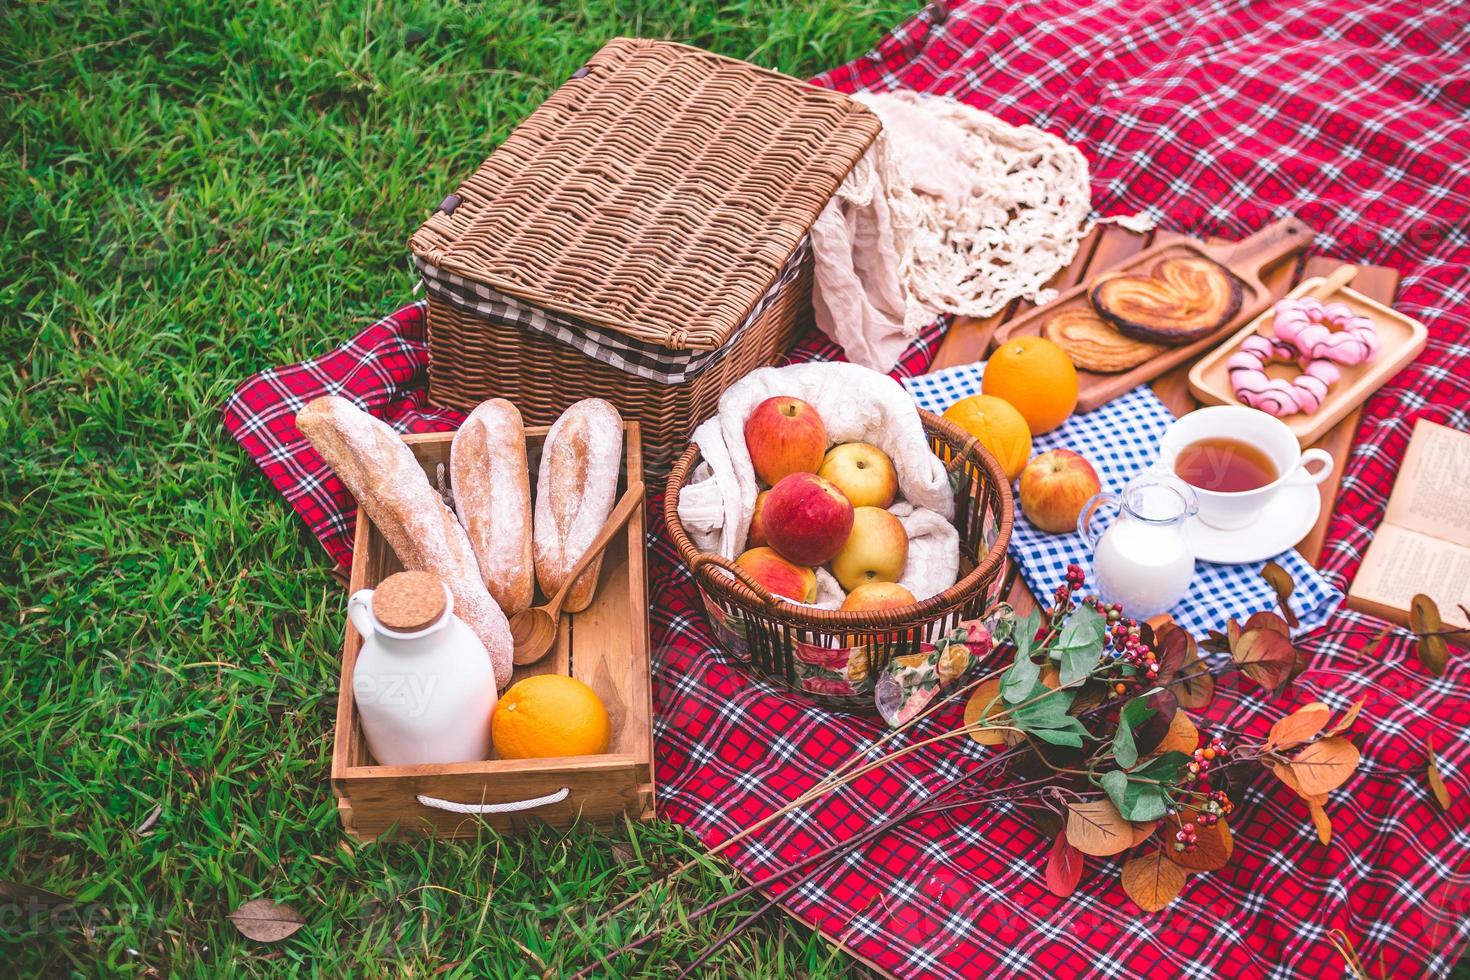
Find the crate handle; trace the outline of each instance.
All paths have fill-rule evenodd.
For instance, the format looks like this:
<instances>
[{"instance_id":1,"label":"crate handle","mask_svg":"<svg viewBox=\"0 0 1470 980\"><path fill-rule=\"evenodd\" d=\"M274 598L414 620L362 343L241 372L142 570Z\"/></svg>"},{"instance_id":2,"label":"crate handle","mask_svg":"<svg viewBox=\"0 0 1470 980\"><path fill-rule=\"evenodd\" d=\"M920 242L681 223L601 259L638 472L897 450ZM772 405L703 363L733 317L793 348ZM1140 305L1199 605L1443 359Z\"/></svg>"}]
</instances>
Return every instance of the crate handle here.
<instances>
[{"instance_id":1,"label":"crate handle","mask_svg":"<svg viewBox=\"0 0 1470 980\"><path fill-rule=\"evenodd\" d=\"M716 553L710 552L701 552L690 561L691 572L696 572L706 564L712 564L729 573L754 593L767 606L773 608L783 600L759 583L737 564Z\"/></svg>"},{"instance_id":2,"label":"crate handle","mask_svg":"<svg viewBox=\"0 0 1470 980\"><path fill-rule=\"evenodd\" d=\"M454 813L467 814L495 814L519 812L561 802L569 796L569 787L564 787L556 792L540 797L525 800L491 804L464 804L420 795L416 798L421 805Z\"/></svg>"}]
</instances>

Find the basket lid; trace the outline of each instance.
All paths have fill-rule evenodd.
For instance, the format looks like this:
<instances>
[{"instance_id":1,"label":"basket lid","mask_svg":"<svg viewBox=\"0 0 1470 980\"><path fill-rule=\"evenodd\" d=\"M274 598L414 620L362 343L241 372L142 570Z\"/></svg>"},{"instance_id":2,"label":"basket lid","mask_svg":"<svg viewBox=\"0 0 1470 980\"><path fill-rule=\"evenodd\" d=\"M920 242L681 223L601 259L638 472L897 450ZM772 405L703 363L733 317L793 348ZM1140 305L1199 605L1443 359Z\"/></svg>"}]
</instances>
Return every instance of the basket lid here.
<instances>
[{"instance_id":1,"label":"basket lid","mask_svg":"<svg viewBox=\"0 0 1470 980\"><path fill-rule=\"evenodd\" d=\"M676 350L716 350L724 343L766 291L836 189L878 133L881 123L867 108L843 95L740 61L672 42L614 38L517 128L414 235L409 244L421 262L582 322Z\"/></svg>"}]
</instances>

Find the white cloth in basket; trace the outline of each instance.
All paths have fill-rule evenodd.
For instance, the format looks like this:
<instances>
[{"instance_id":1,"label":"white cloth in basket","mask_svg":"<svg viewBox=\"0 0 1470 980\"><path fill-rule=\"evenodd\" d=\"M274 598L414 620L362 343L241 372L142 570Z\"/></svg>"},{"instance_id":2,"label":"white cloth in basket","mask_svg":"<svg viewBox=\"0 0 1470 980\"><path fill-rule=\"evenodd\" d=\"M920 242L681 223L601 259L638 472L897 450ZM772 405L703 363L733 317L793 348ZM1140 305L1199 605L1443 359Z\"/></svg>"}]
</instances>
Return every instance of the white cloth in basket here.
<instances>
[{"instance_id":1,"label":"white cloth in basket","mask_svg":"<svg viewBox=\"0 0 1470 980\"><path fill-rule=\"evenodd\" d=\"M947 469L931 450L913 402L902 386L887 376L854 364L825 362L757 369L727 390L721 398L717 415L703 423L692 436L704 459L680 494L678 513L695 546L733 560L744 548L759 486L744 440L744 424L757 405L771 396L790 395L811 403L826 425L830 443L868 442L892 458L898 479L900 500L888 509L904 524L909 536L909 558L901 583L921 600L943 591L957 581L959 568L959 536L952 524L954 497ZM827 571L818 568L819 608L837 608L846 596Z\"/></svg>"}]
</instances>

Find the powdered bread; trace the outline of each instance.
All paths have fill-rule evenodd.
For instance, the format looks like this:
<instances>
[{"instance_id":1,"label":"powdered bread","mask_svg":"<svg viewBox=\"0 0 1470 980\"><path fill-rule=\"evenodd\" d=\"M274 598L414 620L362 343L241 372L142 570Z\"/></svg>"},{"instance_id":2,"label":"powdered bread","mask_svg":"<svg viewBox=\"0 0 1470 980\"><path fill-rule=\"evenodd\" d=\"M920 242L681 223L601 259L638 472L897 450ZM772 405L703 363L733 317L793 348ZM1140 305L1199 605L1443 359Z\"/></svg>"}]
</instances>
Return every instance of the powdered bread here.
<instances>
[{"instance_id":1,"label":"powdered bread","mask_svg":"<svg viewBox=\"0 0 1470 980\"><path fill-rule=\"evenodd\" d=\"M454 599L454 613L470 626L488 650L498 687L504 687L511 679L513 646L506 617L486 590L467 534L433 487L409 448L391 428L340 397L327 395L309 402L295 417L299 429L356 498L407 570L431 572L447 584Z\"/></svg>"}]
</instances>

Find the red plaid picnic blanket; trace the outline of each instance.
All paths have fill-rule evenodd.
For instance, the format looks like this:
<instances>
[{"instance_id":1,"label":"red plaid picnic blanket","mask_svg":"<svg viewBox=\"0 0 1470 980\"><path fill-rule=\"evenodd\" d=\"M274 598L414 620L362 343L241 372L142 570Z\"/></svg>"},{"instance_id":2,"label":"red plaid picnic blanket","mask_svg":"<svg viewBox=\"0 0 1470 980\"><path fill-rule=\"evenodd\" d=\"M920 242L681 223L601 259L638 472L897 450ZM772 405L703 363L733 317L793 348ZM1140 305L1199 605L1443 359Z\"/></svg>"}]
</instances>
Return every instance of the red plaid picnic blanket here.
<instances>
[{"instance_id":1,"label":"red plaid picnic blanket","mask_svg":"<svg viewBox=\"0 0 1470 980\"><path fill-rule=\"evenodd\" d=\"M894 30L868 55L817 80L841 90L907 88L956 96L1013 122L1043 126L1081 147L1091 161L1094 204L1099 213L1151 212L1166 228L1238 238L1289 210L1321 230L1317 250L1346 260L1394 266L1404 274L1398 307L1430 325L1428 350L1368 404L1337 504L1323 565L1338 586L1347 585L1379 519L1415 418L1470 429L1470 140L1466 18L1454 2L1242 2L1130 4L1061 0L1048 4L967 3L929 7ZM783 906L870 962L899 975L1291 976L1346 972L1329 935L1341 931L1375 975L1446 974L1469 932L1470 667L1462 656L1437 680L1416 665L1411 644L1395 644L1368 658L1365 635L1338 639L1297 684L1295 701L1324 697L1335 709L1366 693L1359 729L1364 756L1359 775L1327 804L1335 830L1330 848L1317 843L1303 803L1269 779L1256 781L1233 821L1238 846L1228 869L1192 878L1179 902L1161 914L1141 914L1122 898L1114 862L1092 859L1079 891L1064 901L1046 891L1041 870L1048 841L1010 809L977 808L909 821L808 885L781 892ZM651 538L659 810L713 846L800 794L882 732L875 721L827 712L756 681L718 652L693 586L660 525L655 500ZM422 307L414 304L382 320L336 351L300 365L262 372L242 385L224 408L225 424L339 562L349 561L351 500L291 425L295 409L321 392L345 393L407 432L451 428L460 417L426 405ZM920 751L786 818L725 853L758 882L792 860L861 831L992 752L960 738ZM1226 684L1206 720L1259 734L1286 709ZM1456 803L1447 815L1433 805L1424 779L1427 740L1432 738ZM943 328L939 324L907 354L897 374L924 371ZM958 707L915 732L916 740L955 726ZM831 347L814 337L794 357L834 357ZM1343 612L1330 627L1376 629L1374 622Z\"/></svg>"}]
</instances>

